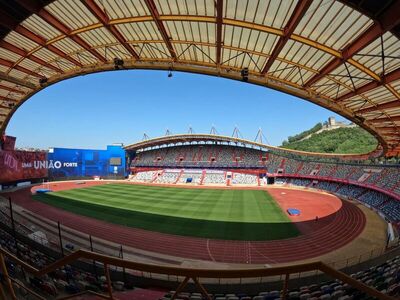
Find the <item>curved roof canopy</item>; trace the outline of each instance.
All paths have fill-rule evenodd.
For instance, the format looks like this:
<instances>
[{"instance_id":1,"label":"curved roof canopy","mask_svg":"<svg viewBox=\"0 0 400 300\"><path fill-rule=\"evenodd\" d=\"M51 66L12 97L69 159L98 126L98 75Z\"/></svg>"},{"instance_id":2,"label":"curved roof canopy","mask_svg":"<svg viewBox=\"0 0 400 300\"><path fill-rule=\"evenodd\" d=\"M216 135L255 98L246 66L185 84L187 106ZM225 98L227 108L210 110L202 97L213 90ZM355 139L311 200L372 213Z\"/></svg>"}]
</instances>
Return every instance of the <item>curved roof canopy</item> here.
<instances>
[{"instance_id":1,"label":"curved roof canopy","mask_svg":"<svg viewBox=\"0 0 400 300\"><path fill-rule=\"evenodd\" d=\"M10 118L19 105L39 90L55 82L78 75L108 70L130 68L181 70L243 80L242 69L249 68L248 82L273 88L305 99L336 112L364 127L376 136L387 154L391 155L400 153L400 0L361 1L311 0L298 1L280 0L58 0L1 0L0 8L0 133L4 132ZM250 98L243 101L252 105Z\"/></svg>"},{"instance_id":2,"label":"curved roof canopy","mask_svg":"<svg viewBox=\"0 0 400 300\"><path fill-rule=\"evenodd\" d=\"M325 153L318 153L295 150L272 146L264 143L262 141L253 141L235 136L227 136L216 134L187 133L189 134L185 134L165 135L165 136L148 139L125 146L125 150L130 151L141 151L150 150L154 148L174 146L191 145L223 144L257 148L263 150L271 150L282 154L304 156L308 156L312 158L329 159L352 160L360 160L377 157L381 154L381 149L365 154L347 154Z\"/></svg>"}]
</instances>

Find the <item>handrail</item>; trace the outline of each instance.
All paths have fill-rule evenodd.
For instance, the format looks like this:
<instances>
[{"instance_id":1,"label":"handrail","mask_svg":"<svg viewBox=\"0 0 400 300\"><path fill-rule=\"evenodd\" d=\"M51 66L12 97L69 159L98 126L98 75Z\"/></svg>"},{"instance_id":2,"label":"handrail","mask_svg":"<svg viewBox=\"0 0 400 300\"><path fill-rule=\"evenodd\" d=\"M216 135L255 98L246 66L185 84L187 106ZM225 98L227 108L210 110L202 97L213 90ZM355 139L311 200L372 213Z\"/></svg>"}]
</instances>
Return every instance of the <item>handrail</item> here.
<instances>
[{"instance_id":1,"label":"handrail","mask_svg":"<svg viewBox=\"0 0 400 300\"><path fill-rule=\"evenodd\" d=\"M108 275L108 266L111 265L139 271L155 273L159 274L172 275L186 277L179 287L181 291L191 278L204 295L205 290L198 280L198 278L243 278L266 277L285 274L286 278L284 287L287 287L287 281L289 278L289 274L303 272L319 270L324 273L342 281L361 291L366 293L371 296L383 300L394 300L394 298L382 293L371 287L350 277L344 273L329 266L320 261L295 265L269 268L235 269L203 269L187 268L149 264L113 257L80 249L39 270L18 258L0 246L0 254L5 256L15 263L19 265L28 272L36 276L42 276L73 262L79 259L88 259L104 263L106 275ZM109 276L106 277L108 282L110 297L112 300L112 294ZM286 289L284 288L283 297L287 293Z\"/></svg>"}]
</instances>

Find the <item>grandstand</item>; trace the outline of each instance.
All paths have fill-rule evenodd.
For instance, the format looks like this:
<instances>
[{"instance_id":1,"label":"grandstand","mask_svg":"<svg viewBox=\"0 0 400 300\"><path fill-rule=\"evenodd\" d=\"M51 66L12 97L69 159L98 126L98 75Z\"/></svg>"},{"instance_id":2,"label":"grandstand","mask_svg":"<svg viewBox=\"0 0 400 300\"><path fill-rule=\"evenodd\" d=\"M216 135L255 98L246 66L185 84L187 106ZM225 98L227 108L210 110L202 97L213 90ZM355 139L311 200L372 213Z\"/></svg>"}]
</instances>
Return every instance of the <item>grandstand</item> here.
<instances>
[{"instance_id":1,"label":"grandstand","mask_svg":"<svg viewBox=\"0 0 400 300\"><path fill-rule=\"evenodd\" d=\"M384 160L400 156L400 59L400 0L362 1L331 0L265 1L206 0L202 1L122 0L12 0L0 2L0 204L0 299L106 299L181 300L376 299L400 299L400 167ZM15 138L5 135L10 119L22 104L43 89L62 80L97 72L123 69L144 69L174 71L198 73L236 80L274 89L311 102L339 114L371 133L378 140L378 147L370 153L345 155L296 151L267 145L261 140L251 141L235 135L223 136L213 131L209 134L170 134L152 139L146 138L129 146L109 145L106 150L68 149L63 148L23 151L15 148ZM220 233L219 237L177 234L189 228L197 232ZM287 117L283 108L274 129L278 129ZM257 233L263 239L242 239L245 234ZM281 239L270 237L278 233L287 234ZM257 108L252 98L245 98L246 102ZM287 213L291 208L300 212L295 216ZM135 210L123 207L134 202ZM132 220L138 222L136 227L128 227ZM138 199L129 198L133 189ZM167 227L177 231L166 232Z\"/></svg>"}]
</instances>

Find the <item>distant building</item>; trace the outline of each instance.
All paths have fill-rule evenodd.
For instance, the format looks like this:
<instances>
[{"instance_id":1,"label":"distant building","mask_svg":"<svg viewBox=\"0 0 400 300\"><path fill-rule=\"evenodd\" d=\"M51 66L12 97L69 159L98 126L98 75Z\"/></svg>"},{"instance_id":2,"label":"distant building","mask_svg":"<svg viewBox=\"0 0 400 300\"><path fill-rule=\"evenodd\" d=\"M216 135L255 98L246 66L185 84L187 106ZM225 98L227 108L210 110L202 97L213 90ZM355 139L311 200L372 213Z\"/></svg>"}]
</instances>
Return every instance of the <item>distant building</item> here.
<instances>
[{"instance_id":1,"label":"distant building","mask_svg":"<svg viewBox=\"0 0 400 300\"><path fill-rule=\"evenodd\" d=\"M323 128L318 132L321 132L325 130L329 130L334 129L348 127L355 127L355 124L352 123L348 124L344 122L340 121L336 121L335 117L329 117L327 122L324 123Z\"/></svg>"},{"instance_id":2,"label":"distant building","mask_svg":"<svg viewBox=\"0 0 400 300\"><path fill-rule=\"evenodd\" d=\"M309 138L313 135L318 134L324 131L337 129L340 128L345 128L356 127L357 125L353 123L350 123L348 124L342 121L336 121L335 117L330 117L329 116L328 121L324 122L321 129L303 138L302 140L305 140Z\"/></svg>"}]
</instances>

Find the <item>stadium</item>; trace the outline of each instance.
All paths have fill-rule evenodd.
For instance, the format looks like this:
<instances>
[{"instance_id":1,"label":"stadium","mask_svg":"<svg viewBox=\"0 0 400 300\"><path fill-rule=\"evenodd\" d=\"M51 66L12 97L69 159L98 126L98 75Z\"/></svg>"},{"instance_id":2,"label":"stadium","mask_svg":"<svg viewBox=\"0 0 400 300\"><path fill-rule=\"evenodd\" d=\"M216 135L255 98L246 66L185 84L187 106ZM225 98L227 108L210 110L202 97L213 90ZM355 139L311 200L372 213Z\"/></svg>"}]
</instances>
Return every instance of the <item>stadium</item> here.
<instances>
[{"instance_id":1,"label":"stadium","mask_svg":"<svg viewBox=\"0 0 400 300\"><path fill-rule=\"evenodd\" d=\"M399 299L400 295L400 131L400 0L375 1L313 0L286 1L192 0L179 1L145 0L118 1L114 0L15 0L0 2L0 234L0 299L103 299L182 300L365 299ZM191 127L187 133L173 134L168 130L164 136L133 141L129 144L115 143L99 149L53 147L47 150L22 150L17 147L17 137L7 134L12 117L32 97L41 97L43 90L82 75L130 69L166 71L169 78L175 71L215 76L272 89L310 102L350 120L353 127L362 128L377 140L377 147L366 153L326 153L297 150L269 145L261 129L254 140L244 138L236 126L232 135L220 135L213 125L209 133L195 133ZM326 131L337 124L330 118ZM276 124L276 130L286 121L283 117Z\"/></svg>"}]
</instances>

